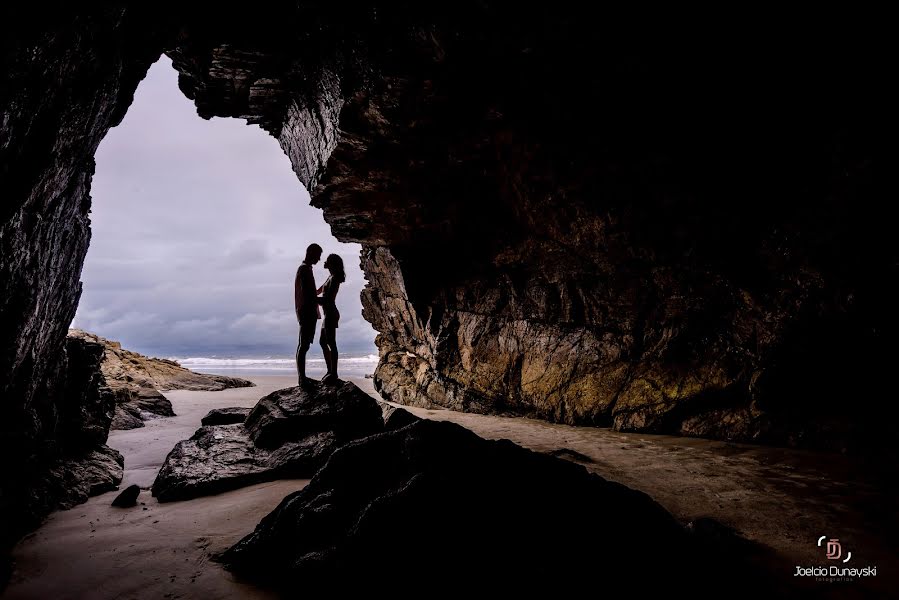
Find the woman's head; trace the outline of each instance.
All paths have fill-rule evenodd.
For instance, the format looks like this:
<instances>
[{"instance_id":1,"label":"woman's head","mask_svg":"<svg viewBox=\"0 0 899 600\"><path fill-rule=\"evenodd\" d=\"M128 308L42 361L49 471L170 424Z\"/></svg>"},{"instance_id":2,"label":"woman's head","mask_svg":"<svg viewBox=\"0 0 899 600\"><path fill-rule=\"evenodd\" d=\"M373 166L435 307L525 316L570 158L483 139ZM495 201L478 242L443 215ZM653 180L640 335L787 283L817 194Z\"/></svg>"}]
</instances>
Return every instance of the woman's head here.
<instances>
[{"instance_id":1,"label":"woman's head","mask_svg":"<svg viewBox=\"0 0 899 600\"><path fill-rule=\"evenodd\" d=\"M344 282L346 278L345 273L343 260L338 254L329 254L324 265L339 282Z\"/></svg>"}]
</instances>

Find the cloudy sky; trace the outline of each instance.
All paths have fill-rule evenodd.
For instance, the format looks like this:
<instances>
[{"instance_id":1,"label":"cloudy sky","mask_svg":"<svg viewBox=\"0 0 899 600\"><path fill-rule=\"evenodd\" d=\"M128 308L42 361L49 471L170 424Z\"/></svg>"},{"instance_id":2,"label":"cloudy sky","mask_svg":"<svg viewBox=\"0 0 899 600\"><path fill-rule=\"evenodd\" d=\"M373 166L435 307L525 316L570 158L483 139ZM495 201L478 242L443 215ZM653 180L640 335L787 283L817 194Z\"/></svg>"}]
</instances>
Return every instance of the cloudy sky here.
<instances>
[{"instance_id":1,"label":"cloudy sky","mask_svg":"<svg viewBox=\"0 0 899 600\"><path fill-rule=\"evenodd\" d=\"M319 210L309 206L309 198L275 139L256 126L234 119L201 120L192 103L177 89L177 75L168 58L162 57L138 88L135 100L121 125L111 130L96 153L97 166L92 188L92 239L82 277L84 291L73 325L122 342L126 348L158 356L292 356L298 335L293 305L293 280L307 244L314 241L344 258L348 281L341 286L337 301L341 316L337 342L344 352L374 353L374 332L361 316L360 291L365 282L359 267L359 245L336 242ZM316 267L316 281L321 284L327 276L322 260Z\"/></svg>"}]
</instances>

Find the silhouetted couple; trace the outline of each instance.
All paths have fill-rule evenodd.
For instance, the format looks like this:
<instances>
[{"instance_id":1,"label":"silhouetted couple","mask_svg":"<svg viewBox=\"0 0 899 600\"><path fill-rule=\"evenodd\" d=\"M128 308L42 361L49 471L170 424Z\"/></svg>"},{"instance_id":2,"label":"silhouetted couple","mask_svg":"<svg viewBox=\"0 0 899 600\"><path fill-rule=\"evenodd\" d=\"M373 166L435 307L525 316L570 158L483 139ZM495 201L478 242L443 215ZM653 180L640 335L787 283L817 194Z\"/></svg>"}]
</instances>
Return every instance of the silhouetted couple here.
<instances>
[{"instance_id":1,"label":"silhouetted couple","mask_svg":"<svg viewBox=\"0 0 899 600\"><path fill-rule=\"evenodd\" d=\"M320 342L327 367L327 374L323 377L322 382L336 382L338 378L337 373L338 351L336 343L336 330L338 326L339 314L335 301L340 284L345 281L344 263L338 254L330 254L323 265L331 274L321 287L316 288L313 267L321 258L323 251L319 245L313 243L307 248L305 258L297 272L295 282L295 308L300 330L299 341L296 357L299 382L301 386L308 385L311 380L305 376L305 364L306 354L314 338L317 322L321 317L322 308L324 313L324 320L321 331Z\"/></svg>"}]
</instances>

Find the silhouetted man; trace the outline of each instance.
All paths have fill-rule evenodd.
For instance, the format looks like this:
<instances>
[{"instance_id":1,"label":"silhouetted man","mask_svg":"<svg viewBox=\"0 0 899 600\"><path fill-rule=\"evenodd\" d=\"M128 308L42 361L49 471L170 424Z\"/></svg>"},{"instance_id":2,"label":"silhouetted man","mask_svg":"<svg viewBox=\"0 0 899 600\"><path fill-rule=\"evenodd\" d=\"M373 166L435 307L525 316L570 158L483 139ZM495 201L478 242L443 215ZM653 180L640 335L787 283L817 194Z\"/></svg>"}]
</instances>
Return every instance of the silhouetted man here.
<instances>
[{"instance_id":1,"label":"silhouetted man","mask_svg":"<svg viewBox=\"0 0 899 600\"><path fill-rule=\"evenodd\" d=\"M317 244L313 243L308 246L304 260L298 269L295 280L295 303L296 313L299 325L299 342L296 357L299 385L306 386L310 381L305 375L305 364L306 354L314 338L320 313L317 297L317 293L312 266L320 261L323 249Z\"/></svg>"}]
</instances>

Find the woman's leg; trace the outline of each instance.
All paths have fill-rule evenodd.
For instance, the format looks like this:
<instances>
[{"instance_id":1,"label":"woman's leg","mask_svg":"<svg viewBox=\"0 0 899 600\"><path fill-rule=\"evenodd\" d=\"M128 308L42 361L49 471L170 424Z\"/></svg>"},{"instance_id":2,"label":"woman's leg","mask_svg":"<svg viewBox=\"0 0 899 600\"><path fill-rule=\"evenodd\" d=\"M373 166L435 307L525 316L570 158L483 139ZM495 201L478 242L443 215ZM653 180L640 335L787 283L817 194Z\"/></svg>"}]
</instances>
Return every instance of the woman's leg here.
<instances>
[{"instance_id":1,"label":"woman's leg","mask_svg":"<svg viewBox=\"0 0 899 600\"><path fill-rule=\"evenodd\" d=\"M336 379L338 376L338 350L336 342L336 327L330 327L328 330L328 342L331 360L331 372Z\"/></svg>"},{"instance_id":2,"label":"woman's leg","mask_svg":"<svg viewBox=\"0 0 899 600\"><path fill-rule=\"evenodd\" d=\"M327 370L326 377L332 373L332 353L329 346L328 329L323 325L321 330L320 343L326 364Z\"/></svg>"}]
</instances>

